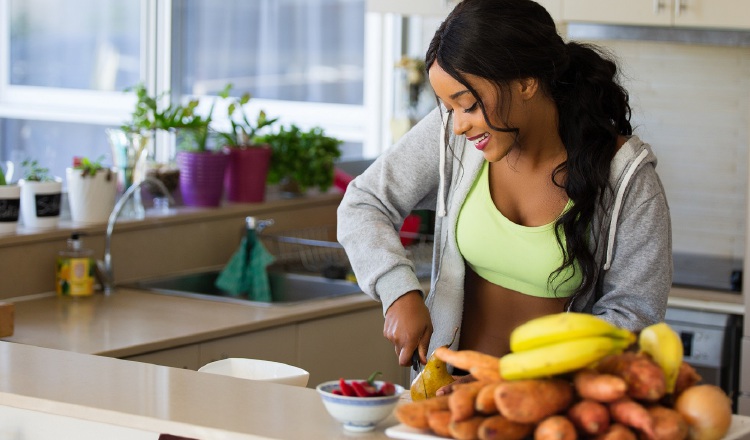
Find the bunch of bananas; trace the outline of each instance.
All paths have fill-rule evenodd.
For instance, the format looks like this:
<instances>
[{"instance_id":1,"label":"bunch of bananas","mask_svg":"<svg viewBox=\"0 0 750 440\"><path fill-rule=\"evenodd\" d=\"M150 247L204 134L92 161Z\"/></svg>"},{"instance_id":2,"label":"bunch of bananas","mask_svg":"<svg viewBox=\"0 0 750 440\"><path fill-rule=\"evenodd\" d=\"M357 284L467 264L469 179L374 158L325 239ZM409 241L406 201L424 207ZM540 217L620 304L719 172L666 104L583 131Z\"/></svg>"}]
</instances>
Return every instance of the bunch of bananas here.
<instances>
[{"instance_id":1,"label":"bunch of bananas","mask_svg":"<svg viewBox=\"0 0 750 440\"><path fill-rule=\"evenodd\" d=\"M619 354L636 341L637 337L633 332L618 327L600 318L589 314L569 312L544 316L529 321L514 329L510 337L511 353L500 358L500 372L502 377L507 380L540 378L570 372L590 365L610 354Z\"/></svg>"}]
</instances>

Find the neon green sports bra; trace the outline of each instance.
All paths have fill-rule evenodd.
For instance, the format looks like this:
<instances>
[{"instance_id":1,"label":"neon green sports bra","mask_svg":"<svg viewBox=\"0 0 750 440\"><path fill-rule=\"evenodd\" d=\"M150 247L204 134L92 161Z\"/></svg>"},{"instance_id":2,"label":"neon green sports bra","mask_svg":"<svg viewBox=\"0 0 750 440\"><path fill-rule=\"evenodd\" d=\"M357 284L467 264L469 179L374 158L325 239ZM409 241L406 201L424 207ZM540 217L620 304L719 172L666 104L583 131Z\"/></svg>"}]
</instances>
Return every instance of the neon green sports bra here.
<instances>
[{"instance_id":1,"label":"neon green sports bra","mask_svg":"<svg viewBox=\"0 0 750 440\"><path fill-rule=\"evenodd\" d=\"M554 222L541 226L530 227L519 225L509 220L497 209L492 200L489 189L489 166L486 160L459 213L456 228L456 237L459 250L470 267L481 277L497 285L531 296L557 298L571 296L582 281L581 270L577 270L572 278L568 279L572 273L572 268L567 268L550 281L550 275L562 264L562 252L554 235ZM565 207L566 212L572 205L572 200Z\"/></svg>"}]
</instances>

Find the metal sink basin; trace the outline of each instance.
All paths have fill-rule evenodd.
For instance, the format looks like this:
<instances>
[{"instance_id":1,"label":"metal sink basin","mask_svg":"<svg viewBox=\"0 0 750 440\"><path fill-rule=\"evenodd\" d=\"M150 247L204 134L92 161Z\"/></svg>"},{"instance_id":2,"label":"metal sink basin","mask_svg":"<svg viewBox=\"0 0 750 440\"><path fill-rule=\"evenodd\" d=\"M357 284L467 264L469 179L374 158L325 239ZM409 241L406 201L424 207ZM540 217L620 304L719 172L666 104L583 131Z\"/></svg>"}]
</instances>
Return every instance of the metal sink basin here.
<instances>
[{"instance_id":1,"label":"metal sink basin","mask_svg":"<svg viewBox=\"0 0 750 440\"><path fill-rule=\"evenodd\" d=\"M220 272L216 271L206 272L141 281L128 286L156 293L203 299L265 306L278 305L288 305L360 293L361 291L357 284L349 281L334 279L329 279L321 276L307 275L283 272L269 272L269 279L272 297L272 302L255 301L248 299L245 295L233 296L215 286L215 282Z\"/></svg>"}]
</instances>

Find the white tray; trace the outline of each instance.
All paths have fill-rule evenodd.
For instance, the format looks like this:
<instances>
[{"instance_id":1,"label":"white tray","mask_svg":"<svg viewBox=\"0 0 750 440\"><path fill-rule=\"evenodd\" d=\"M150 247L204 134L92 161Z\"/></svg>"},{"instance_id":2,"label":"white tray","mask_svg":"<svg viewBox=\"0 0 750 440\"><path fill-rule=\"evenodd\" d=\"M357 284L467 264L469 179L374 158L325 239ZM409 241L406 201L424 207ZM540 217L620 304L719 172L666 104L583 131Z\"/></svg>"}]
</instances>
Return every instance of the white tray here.
<instances>
[{"instance_id":1,"label":"white tray","mask_svg":"<svg viewBox=\"0 0 750 440\"><path fill-rule=\"evenodd\" d=\"M390 427L385 430L385 434L390 438L408 440L445 440L445 438L432 434L431 431L415 429L402 424ZM732 423L728 432L723 440L750 440L750 417L745 416L733 415Z\"/></svg>"}]
</instances>

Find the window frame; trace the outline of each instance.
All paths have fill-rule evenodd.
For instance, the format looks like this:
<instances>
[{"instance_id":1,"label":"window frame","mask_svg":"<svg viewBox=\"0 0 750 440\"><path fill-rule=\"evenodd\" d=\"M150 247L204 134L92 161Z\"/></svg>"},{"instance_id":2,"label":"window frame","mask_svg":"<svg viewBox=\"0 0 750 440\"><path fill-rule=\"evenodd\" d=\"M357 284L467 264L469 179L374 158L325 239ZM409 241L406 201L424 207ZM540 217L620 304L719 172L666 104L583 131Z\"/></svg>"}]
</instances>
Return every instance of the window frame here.
<instances>
[{"instance_id":1,"label":"window frame","mask_svg":"<svg viewBox=\"0 0 750 440\"><path fill-rule=\"evenodd\" d=\"M388 146L382 141L387 138L387 108L392 98L390 93L384 93L391 81L394 56L394 42L399 39L392 34L393 17L365 12L365 52L363 105L352 105L254 99L248 107L248 112L256 112L262 108L269 114L281 116L281 123L295 123L301 127L322 126L328 134L349 142L362 143L362 158L374 158ZM21 119L89 124L107 126L118 126L128 119L135 103L135 96L117 91L76 90L48 87L11 85L9 76L10 56L10 0L0 0L0 66L0 118ZM156 95L170 91L172 100L186 100L192 98L175 92L180 71L171 67L180 65L174 61L176 38L179 34L179 24L173 20L176 2L172 0L140 0L141 13L140 46L141 80L148 90ZM226 113L219 104L213 115L218 124L227 123L221 119ZM211 96L203 96L207 110ZM166 140L166 136L157 138L157 142Z\"/></svg>"}]
</instances>

